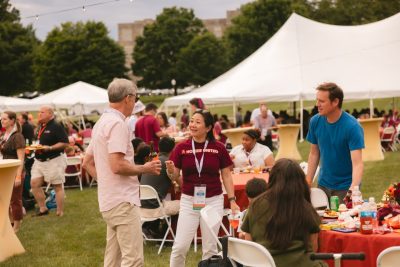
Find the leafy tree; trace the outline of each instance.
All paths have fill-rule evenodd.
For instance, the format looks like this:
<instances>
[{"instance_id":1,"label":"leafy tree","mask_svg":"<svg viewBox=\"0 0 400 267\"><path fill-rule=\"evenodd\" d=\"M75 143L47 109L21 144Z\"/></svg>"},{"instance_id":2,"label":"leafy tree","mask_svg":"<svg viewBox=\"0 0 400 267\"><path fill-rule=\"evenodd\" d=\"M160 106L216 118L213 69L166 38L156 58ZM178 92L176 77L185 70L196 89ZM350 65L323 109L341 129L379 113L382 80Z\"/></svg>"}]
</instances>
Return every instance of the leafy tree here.
<instances>
[{"instance_id":1,"label":"leafy tree","mask_svg":"<svg viewBox=\"0 0 400 267\"><path fill-rule=\"evenodd\" d=\"M186 47L197 34L204 30L201 20L195 17L193 10L173 7L174 8L165 8L161 14L157 16L155 23L146 26L144 30L143 36L139 36L136 40L136 45L133 54L133 61L132 68L134 75L142 77L142 81L139 81L139 85L154 89L157 88L167 88L171 87L171 80L176 78L177 86L185 85L184 82L178 79L179 71L176 64L178 60L178 56L182 48Z\"/></svg>"},{"instance_id":2,"label":"leafy tree","mask_svg":"<svg viewBox=\"0 0 400 267\"><path fill-rule=\"evenodd\" d=\"M178 57L178 61L177 65L179 70L178 80L188 84L197 85L202 85L208 82L218 76L226 70L227 62L226 50L222 42L216 38L213 34L206 32L206 33L199 35L192 39L188 46L182 49Z\"/></svg>"},{"instance_id":3,"label":"leafy tree","mask_svg":"<svg viewBox=\"0 0 400 267\"><path fill-rule=\"evenodd\" d=\"M399 12L400 10L400 0L371 0L367 1L353 0L323 0L313 3L314 11L312 14L312 18L321 22L339 25L356 25L368 23L380 20L386 18Z\"/></svg>"},{"instance_id":4,"label":"leafy tree","mask_svg":"<svg viewBox=\"0 0 400 267\"><path fill-rule=\"evenodd\" d=\"M19 11L14 8L12 8L8 1L0 0L0 82L0 95L12 95L26 90L30 90L34 88L33 64L34 52L35 48L39 43L31 26L23 27L19 21Z\"/></svg>"},{"instance_id":5,"label":"leafy tree","mask_svg":"<svg viewBox=\"0 0 400 267\"><path fill-rule=\"evenodd\" d=\"M288 19L292 12L295 12L304 16L309 16L312 7L309 5L307 0L258 0L242 6L240 15L233 19L231 27L225 32L224 37L228 48L229 58L232 67L250 55L267 41L284 23Z\"/></svg>"},{"instance_id":6,"label":"leafy tree","mask_svg":"<svg viewBox=\"0 0 400 267\"><path fill-rule=\"evenodd\" d=\"M35 62L35 71L37 79L37 87L42 91L46 92L75 82L81 80L105 88L114 77L124 77L127 70L124 65L124 51L118 44L107 35L108 33L106 26L101 22L95 22L91 21L85 23L79 22L75 24L69 22L62 24L60 28L56 27L49 33L45 41L38 51L38 55Z\"/></svg>"},{"instance_id":7,"label":"leafy tree","mask_svg":"<svg viewBox=\"0 0 400 267\"><path fill-rule=\"evenodd\" d=\"M16 8L12 7L8 0L0 0L0 23L5 22L19 22L20 19L19 12Z\"/></svg>"}]
</instances>

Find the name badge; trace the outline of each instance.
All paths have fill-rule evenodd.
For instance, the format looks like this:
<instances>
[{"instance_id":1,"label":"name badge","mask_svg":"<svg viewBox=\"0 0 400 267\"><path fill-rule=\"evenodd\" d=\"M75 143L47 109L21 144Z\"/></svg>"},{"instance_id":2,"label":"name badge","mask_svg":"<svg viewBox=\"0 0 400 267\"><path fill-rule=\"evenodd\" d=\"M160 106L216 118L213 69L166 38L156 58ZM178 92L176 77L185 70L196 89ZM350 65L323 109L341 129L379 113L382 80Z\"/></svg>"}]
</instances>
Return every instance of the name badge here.
<instances>
[{"instance_id":1,"label":"name badge","mask_svg":"<svg viewBox=\"0 0 400 267\"><path fill-rule=\"evenodd\" d=\"M200 185L196 185L194 189L193 208L193 210L201 210L206 204L206 185L202 184Z\"/></svg>"}]
</instances>

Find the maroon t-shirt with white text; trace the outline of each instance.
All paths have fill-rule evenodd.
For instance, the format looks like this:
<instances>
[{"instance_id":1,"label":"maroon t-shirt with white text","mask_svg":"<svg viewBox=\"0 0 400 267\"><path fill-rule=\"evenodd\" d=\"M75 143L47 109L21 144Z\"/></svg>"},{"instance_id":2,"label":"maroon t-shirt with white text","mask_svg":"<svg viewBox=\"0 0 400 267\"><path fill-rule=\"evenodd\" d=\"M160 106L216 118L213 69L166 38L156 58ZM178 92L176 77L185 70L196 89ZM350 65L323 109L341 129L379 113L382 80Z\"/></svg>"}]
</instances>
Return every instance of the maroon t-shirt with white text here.
<instances>
[{"instance_id":1,"label":"maroon t-shirt with white text","mask_svg":"<svg viewBox=\"0 0 400 267\"><path fill-rule=\"evenodd\" d=\"M206 184L206 196L207 198L222 194L222 188L220 176L220 170L232 165L233 163L226 149L222 143L218 141L210 141L208 144L206 149L204 150L205 143L195 143L196 156L199 164L204 151L204 159L200 177L199 177L192 149L192 138L183 142L179 143L171 154L170 158L174 163L176 167L182 170L183 180L183 184L182 193L192 196L194 195L194 189L195 185Z\"/></svg>"},{"instance_id":2,"label":"maroon t-shirt with white text","mask_svg":"<svg viewBox=\"0 0 400 267\"><path fill-rule=\"evenodd\" d=\"M155 151L157 152L160 150L158 149L159 137L155 134L160 131L161 131L160 126L158 121L154 116L150 115L145 115L138 120L135 125L135 136L140 138L143 139L146 144L150 144L151 140L153 142Z\"/></svg>"}]
</instances>

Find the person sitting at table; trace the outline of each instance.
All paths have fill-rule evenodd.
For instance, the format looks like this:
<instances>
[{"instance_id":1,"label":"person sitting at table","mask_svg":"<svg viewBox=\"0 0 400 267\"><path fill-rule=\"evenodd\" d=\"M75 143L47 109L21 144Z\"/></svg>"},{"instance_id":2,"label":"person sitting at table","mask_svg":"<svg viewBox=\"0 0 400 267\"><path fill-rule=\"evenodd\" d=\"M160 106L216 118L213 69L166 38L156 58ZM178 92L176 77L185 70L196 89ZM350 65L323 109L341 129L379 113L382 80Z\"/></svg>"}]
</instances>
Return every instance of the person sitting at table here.
<instances>
[{"instance_id":1,"label":"person sitting at table","mask_svg":"<svg viewBox=\"0 0 400 267\"><path fill-rule=\"evenodd\" d=\"M274 164L274 159L272 151L268 147L256 142L260 137L260 132L256 129L249 129L243 133L242 140L242 144L234 147L230 153L232 159L234 164L234 167L241 168L249 166L258 167L262 166L272 167Z\"/></svg>"},{"instance_id":2,"label":"person sitting at table","mask_svg":"<svg viewBox=\"0 0 400 267\"><path fill-rule=\"evenodd\" d=\"M205 110L196 110L190 121L189 126L191 138L178 144L171 155L170 160L166 161L167 173L171 180L176 181L180 178L180 174L182 169L182 193L180 203L180 208L175 241L172 250L170 261L170 267L185 266L186 255L199 225L202 233L202 260L207 259L218 253L217 249L217 245L212 236L208 231L204 221L200 220L200 214L199 210L206 205L215 209L218 216L217 220L222 221L224 201L221 179L224 184L231 209L235 214L240 211L239 207L236 203L234 193L234 188L230 168L231 170L232 162L228 153L223 144L215 140L213 133L213 117L209 111ZM213 227L214 234L217 234L219 227Z\"/></svg>"},{"instance_id":3,"label":"person sitting at table","mask_svg":"<svg viewBox=\"0 0 400 267\"><path fill-rule=\"evenodd\" d=\"M247 182L245 186L245 192L249 202L250 206L254 199L263 193L267 190L267 184L266 180L262 178L258 178L254 177L248 181ZM245 237L245 233L240 229L248 210L248 209L241 211L241 216L240 218L238 230L238 234L239 238L244 239Z\"/></svg>"},{"instance_id":4,"label":"person sitting at table","mask_svg":"<svg viewBox=\"0 0 400 267\"><path fill-rule=\"evenodd\" d=\"M277 161L271 170L267 190L252 202L242 225L241 229L245 234L245 239L253 241L266 247L271 254L277 267L288 266L306 267L311 266L327 266L322 262L310 260L310 252L317 251L318 237L320 219L311 203L310 194L310 190L305 178L305 175L299 164L292 160L283 158Z\"/></svg>"},{"instance_id":5,"label":"person sitting at table","mask_svg":"<svg viewBox=\"0 0 400 267\"><path fill-rule=\"evenodd\" d=\"M171 125L169 124L167 116L165 112L158 112L157 115L157 117L161 130L168 135L175 134L177 131L176 127L173 125Z\"/></svg>"},{"instance_id":6,"label":"person sitting at table","mask_svg":"<svg viewBox=\"0 0 400 267\"><path fill-rule=\"evenodd\" d=\"M164 137L160 139L159 146L160 151L158 157L162 164L161 171L159 175L153 174L144 174L141 176L140 185L148 185L153 187L157 191L159 198L163 203L163 208L166 215L174 215L178 214L179 210L179 200L165 200L166 197L172 185L172 181L168 176L166 172L166 167L165 162L169 157L171 152L174 148L175 144L175 140L170 137ZM141 200L141 213L143 217L156 217L161 214L157 200L153 199L148 200ZM141 226L146 235L149 234L156 237L160 237L164 233L166 229L160 230L160 220L154 220L156 221L146 222ZM168 225L164 225L165 227Z\"/></svg>"}]
</instances>

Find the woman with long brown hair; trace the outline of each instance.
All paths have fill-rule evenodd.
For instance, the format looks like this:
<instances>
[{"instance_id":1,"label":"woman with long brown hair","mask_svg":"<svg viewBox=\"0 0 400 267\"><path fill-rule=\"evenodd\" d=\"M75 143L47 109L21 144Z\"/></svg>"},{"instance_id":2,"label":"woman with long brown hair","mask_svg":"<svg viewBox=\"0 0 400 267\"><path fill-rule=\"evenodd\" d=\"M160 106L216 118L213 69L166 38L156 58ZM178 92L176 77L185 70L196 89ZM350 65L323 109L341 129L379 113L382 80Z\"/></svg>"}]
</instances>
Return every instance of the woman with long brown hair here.
<instances>
[{"instance_id":1,"label":"woman with long brown hair","mask_svg":"<svg viewBox=\"0 0 400 267\"><path fill-rule=\"evenodd\" d=\"M241 228L246 233L244 237L248 240L252 240L266 247L273 257L277 267L282 266L294 266L298 267L319 266L324 266L322 262L314 262L310 260L309 253L317 250L317 242L320 220L311 203L310 196L310 189L305 179L305 175L298 163L289 159L280 159L275 164L270 173L269 181L266 192L261 195L252 202Z\"/></svg>"},{"instance_id":2,"label":"woman with long brown hair","mask_svg":"<svg viewBox=\"0 0 400 267\"><path fill-rule=\"evenodd\" d=\"M21 164L17 170L12 196L10 204L10 220L13 224L14 231L17 232L20 228L22 222L23 214L22 199L22 195L24 172L23 165L24 167L25 147L25 141L23 136L21 133L21 128L17 119L16 113L11 111L4 111L1 115L1 123L5 130L4 134L0 138L0 151L3 159L19 159L21 162Z\"/></svg>"}]
</instances>

